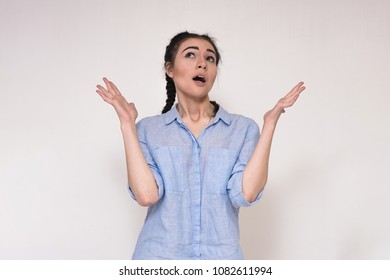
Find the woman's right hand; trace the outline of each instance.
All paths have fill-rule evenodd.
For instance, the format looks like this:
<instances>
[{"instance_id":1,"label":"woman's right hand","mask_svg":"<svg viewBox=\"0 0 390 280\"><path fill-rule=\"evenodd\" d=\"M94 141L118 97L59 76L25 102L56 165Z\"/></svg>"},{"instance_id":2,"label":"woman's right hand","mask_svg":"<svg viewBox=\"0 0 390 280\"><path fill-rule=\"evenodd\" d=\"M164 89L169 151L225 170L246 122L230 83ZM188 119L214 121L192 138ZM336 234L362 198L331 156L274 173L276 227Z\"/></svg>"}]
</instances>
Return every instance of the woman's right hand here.
<instances>
[{"instance_id":1,"label":"woman's right hand","mask_svg":"<svg viewBox=\"0 0 390 280\"><path fill-rule=\"evenodd\" d=\"M98 89L96 91L101 97L104 101L112 105L116 111L120 120L121 124L128 123L135 123L138 114L136 109L134 103L128 103L114 84L106 78L103 78L103 80L106 85L107 89L100 85L96 85Z\"/></svg>"}]
</instances>

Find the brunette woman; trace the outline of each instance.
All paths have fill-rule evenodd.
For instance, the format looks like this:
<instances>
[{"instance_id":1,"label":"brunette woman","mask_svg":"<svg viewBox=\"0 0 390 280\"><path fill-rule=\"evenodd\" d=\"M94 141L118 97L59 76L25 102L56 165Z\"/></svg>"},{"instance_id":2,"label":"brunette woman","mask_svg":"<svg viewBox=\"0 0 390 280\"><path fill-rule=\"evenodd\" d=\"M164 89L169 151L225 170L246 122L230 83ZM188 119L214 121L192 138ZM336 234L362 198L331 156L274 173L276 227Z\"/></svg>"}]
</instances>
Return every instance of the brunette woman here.
<instances>
[{"instance_id":1,"label":"brunette woman","mask_svg":"<svg viewBox=\"0 0 390 280\"><path fill-rule=\"evenodd\" d=\"M267 182L269 157L272 139L279 118L286 108L292 106L305 88L303 82L299 83L269 111L265 115L261 134L256 122L244 116L229 113L215 102L209 100L209 93L217 76L220 54L214 42L209 36L183 32L174 36L166 49L165 60L167 100L162 114L145 118L136 123L137 111L133 103L128 103L112 82L104 78L105 87L98 85L97 93L108 103L114 107L119 118L125 147L128 181L132 196L141 206L148 206L148 212L133 255L133 259L244 259L240 246L238 214L240 207L252 205L258 201Z\"/></svg>"}]
</instances>

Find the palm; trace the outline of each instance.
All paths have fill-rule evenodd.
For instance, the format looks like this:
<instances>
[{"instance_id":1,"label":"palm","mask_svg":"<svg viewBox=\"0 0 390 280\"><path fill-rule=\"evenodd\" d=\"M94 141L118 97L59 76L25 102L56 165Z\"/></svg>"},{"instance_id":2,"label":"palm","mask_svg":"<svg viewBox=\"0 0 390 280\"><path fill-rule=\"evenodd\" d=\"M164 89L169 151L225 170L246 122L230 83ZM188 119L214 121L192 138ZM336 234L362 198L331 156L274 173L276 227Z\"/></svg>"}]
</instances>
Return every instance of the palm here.
<instances>
[{"instance_id":1,"label":"palm","mask_svg":"<svg viewBox=\"0 0 390 280\"><path fill-rule=\"evenodd\" d=\"M135 122L138 115L137 111L135 107L134 103L130 103L126 101L126 99L122 96L120 92L117 88L114 83L103 77L103 81L105 82L107 89L99 85L97 86L98 90L95 91L102 97L102 99L106 102L113 106L116 111L121 122L129 122L127 121Z\"/></svg>"},{"instance_id":2,"label":"palm","mask_svg":"<svg viewBox=\"0 0 390 280\"><path fill-rule=\"evenodd\" d=\"M281 114L285 112L285 108L287 108L293 106L300 94L305 88L303 85L305 83L301 82L300 82L285 96L278 101L274 108L265 113L264 117L264 121L270 121L277 122Z\"/></svg>"}]
</instances>

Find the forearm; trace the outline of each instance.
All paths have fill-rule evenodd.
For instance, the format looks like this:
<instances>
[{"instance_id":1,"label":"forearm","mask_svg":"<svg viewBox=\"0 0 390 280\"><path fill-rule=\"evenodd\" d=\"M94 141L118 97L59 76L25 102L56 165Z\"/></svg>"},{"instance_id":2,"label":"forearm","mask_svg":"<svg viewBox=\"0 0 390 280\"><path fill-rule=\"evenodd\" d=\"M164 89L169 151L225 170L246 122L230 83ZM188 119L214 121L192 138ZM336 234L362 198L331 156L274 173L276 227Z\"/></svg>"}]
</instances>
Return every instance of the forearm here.
<instances>
[{"instance_id":1,"label":"forearm","mask_svg":"<svg viewBox=\"0 0 390 280\"><path fill-rule=\"evenodd\" d=\"M127 170L128 182L135 197L138 203L143 206L148 206L158 201L158 188L152 172L145 159L140 146L137 135L136 128L134 123L122 123L121 126L125 149Z\"/></svg>"},{"instance_id":2,"label":"forearm","mask_svg":"<svg viewBox=\"0 0 390 280\"><path fill-rule=\"evenodd\" d=\"M114 84L106 78L102 78L107 88L97 85L97 89L96 92L101 96L104 101L113 106L119 118L125 147L128 181L128 182L137 201L140 205L147 206L157 202L158 198L158 188L154 178L154 176L144 156L138 139L135 122L137 118L138 114L136 109L134 103L128 103Z\"/></svg>"},{"instance_id":3,"label":"forearm","mask_svg":"<svg viewBox=\"0 0 390 280\"><path fill-rule=\"evenodd\" d=\"M263 126L262 132L257 144L252 155L247 164L243 172L242 184L242 188L243 194L246 200L250 202L253 202L261 191L263 190L266 184L268 177L268 170L271 147L273 137L276 126L276 124L265 122Z\"/></svg>"},{"instance_id":4,"label":"forearm","mask_svg":"<svg viewBox=\"0 0 390 280\"><path fill-rule=\"evenodd\" d=\"M301 93L305 88L303 82L299 82L284 98L280 99L273 109L267 112L264 116L264 123L261 135L253 153L243 172L242 189L244 196L249 202L253 202L265 186L268 176L268 169L270 153L273 135L278 121L281 114L285 112L285 108L291 107L296 101Z\"/></svg>"}]
</instances>

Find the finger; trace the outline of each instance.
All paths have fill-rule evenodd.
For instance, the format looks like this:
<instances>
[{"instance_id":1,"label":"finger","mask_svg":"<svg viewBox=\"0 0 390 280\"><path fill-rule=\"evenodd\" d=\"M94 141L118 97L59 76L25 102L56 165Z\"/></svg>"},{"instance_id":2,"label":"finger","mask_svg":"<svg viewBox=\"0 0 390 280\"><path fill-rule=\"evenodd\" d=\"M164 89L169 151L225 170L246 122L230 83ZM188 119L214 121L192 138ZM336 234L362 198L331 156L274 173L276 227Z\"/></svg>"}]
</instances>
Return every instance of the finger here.
<instances>
[{"instance_id":1,"label":"finger","mask_svg":"<svg viewBox=\"0 0 390 280\"><path fill-rule=\"evenodd\" d=\"M287 97L284 99L288 102L292 102L290 101L295 100L299 97L300 93L299 91L295 92L294 94Z\"/></svg>"},{"instance_id":2,"label":"finger","mask_svg":"<svg viewBox=\"0 0 390 280\"><path fill-rule=\"evenodd\" d=\"M107 92L107 91L103 86L99 85L95 86L101 91L103 92Z\"/></svg>"},{"instance_id":3,"label":"finger","mask_svg":"<svg viewBox=\"0 0 390 280\"><path fill-rule=\"evenodd\" d=\"M304 90L306 88L304 87L303 86L304 82L299 82L298 84L293 87L293 89L285 96L288 97L294 95L298 93L298 94Z\"/></svg>"},{"instance_id":4,"label":"finger","mask_svg":"<svg viewBox=\"0 0 390 280\"><path fill-rule=\"evenodd\" d=\"M103 80L104 81L109 92L114 95L116 94L115 90L112 86L112 84L108 79L104 77Z\"/></svg>"},{"instance_id":5,"label":"finger","mask_svg":"<svg viewBox=\"0 0 390 280\"><path fill-rule=\"evenodd\" d=\"M288 101L290 102L288 102L286 107L290 107L293 106L299 97L300 95L299 94L295 96L290 100Z\"/></svg>"},{"instance_id":6,"label":"finger","mask_svg":"<svg viewBox=\"0 0 390 280\"><path fill-rule=\"evenodd\" d=\"M293 103L299 98L300 94L298 93L296 93L296 95L291 96L288 100L289 103Z\"/></svg>"},{"instance_id":7,"label":"finger","mask_svg":"<svg viewBox=\"0 0 390 280\"><path fill-rule=\"evenodd\" d=\"M121 94L117 87L116 86L113 82L110 82L111 85L116 92L116 93L120 95Z\"/></svg>"},{"instance_id":8,"label":"finger","mask_svg":"<svg viewBox=\"0 0 390 280\"><path fill-rule=\"evenodd\" d=\"M299 82L294 88L298 88L302 86L304 83L303 81Z\"/></svg>"},{"instance_id":9,"label":"finger","mask_svg":"<svg viewBox=\"0 0 390 280\"><path fill-rule=\"evenodd\" d=\"M295 99L298 94L298 93L293 94L295 95L290 94L287 96L286 96L280 100L280 103L284 105L292 104L290 103Z\"/></svg>"},{"instance_id":10,"label":"finger","mask_svg":"<svg viewBox=\"0 0 390 280\"><path fill-rule=\"evenodd\" d=\"M301 94L296 94L298 95L294 96L293 100L291 102L291 106L296 102L300 95Z\"/></svg>"},{"instance_id":11,"label":"finger","mask_svg":"<svg viewBox=\"0 0 390 280\"><path fill-rule=\"evenodd\" d=\"M300 82L296 85L293 87L292 91L296 91L297 90L301 87L303 86L304 82L300 81L302 82Z\"/></svg>"},{"instance_id":12,"label":"finger","mask_svg":"<svg viewBox=\"0 0 390 280\"><path fill-rule=\"evenodd\" d=\"M96 90L96 91L101 97L105 102L110 103L110 99L99 90Z\"/></svg>"},{"instance_id":13,"label":"finger","mask_svg":"<svg viewBox=\"0 0 390 280\"><path fill-rule=\"evenodd\" d=\"M103 87L99 85L97 85L97 87L104 95L108 97L112 97L113 95L112 93L108 91Z\"/></svg>"},{"instance_id":14,"label":"finger","mask_svg":"<svg viewBox=\"0 0 390 280\"><path fill-rule=\"evenodd\" d=\"M293 106L296 101L299 97L299 94L297 94L297 95L289 97L290 98L286 98L280 101L282 102L280 103L282 108L287 108Z\"/></svg>"}]
</instances>

